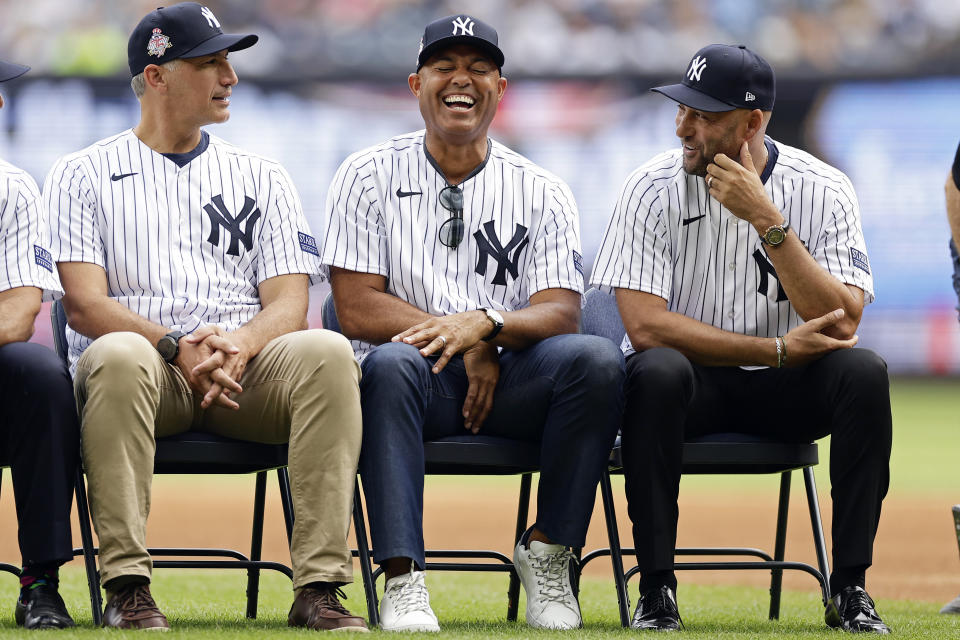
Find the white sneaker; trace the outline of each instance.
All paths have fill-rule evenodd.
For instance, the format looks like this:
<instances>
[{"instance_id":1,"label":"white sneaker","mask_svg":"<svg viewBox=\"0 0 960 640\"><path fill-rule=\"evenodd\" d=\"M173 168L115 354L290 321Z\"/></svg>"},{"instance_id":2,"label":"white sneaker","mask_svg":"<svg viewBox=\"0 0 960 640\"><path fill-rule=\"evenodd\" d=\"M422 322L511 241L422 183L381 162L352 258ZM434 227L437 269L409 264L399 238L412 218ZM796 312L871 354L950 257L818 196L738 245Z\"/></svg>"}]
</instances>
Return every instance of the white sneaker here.
<instances>
[{"instance_id":1,"label":"white sneaker","mask_svg":"<svg viewBox=\"0 0 960 640\"><path fill-rule=\"evenodd\" d=\"M429 605L429 596L425 583L425 572L413 570L409 573L400 575L386 581L384 594L380 609L380 627L385 631L405 631L440 632L437 618Z\"/></svg>"},{"instance_id":2,"label":"white sneaker","mask_svg":"<svg viewBox=\"0 0 960 640\"><path fill-rule=\"evenodd\" d=\"M537 541L529 542L529 548L524 548L522 542L517 545L514 554L514 564L526 593L526 619L528 624L535 628L558 629L574 629L582 626L582 620L578 601L573 592L570 573L570 562L574 555L562 545L548 544Z\"/></svg>"}]
</instances>

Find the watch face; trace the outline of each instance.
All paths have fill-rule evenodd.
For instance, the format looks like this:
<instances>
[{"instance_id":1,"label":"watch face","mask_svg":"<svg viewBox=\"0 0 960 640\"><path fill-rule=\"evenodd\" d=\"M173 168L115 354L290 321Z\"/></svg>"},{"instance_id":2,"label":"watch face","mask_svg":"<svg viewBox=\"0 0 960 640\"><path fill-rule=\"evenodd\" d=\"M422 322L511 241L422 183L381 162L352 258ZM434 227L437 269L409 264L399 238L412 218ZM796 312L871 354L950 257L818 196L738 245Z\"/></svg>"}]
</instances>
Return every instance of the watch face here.
<instances>
[{"instance_id":1,"label":"watch face","mask_svg":"<svg viewBox=\"0 0 960 640\"><path fill-rule=\"evenodd\" d=\"M176 354L178 345L177 341L169 336L164 336L157 342L157 350L164 359L169 362Z\"/></svg>"},{"instance_id":2,"label":"watch face","mask_svg":"<svg viewBox=\"0 0 960 640\"><path fill-rule=\"evenodd\" d=\"M487 312L488 317L498 325L503 325L503 318L501 314L497 311L492 309L488 309Z\"/></svg>"},{"instance_id":3,"label":"watch face","mask_svg":"<svg viewBox=\"0 0 960 640\"><path fill-rule=\"evenodd\" d=\"M771 245L779 245L784 241L786 234L785 230L781 227L773 227L766 232L765 237L766 242Z\"/></svg>"}]
</instances>

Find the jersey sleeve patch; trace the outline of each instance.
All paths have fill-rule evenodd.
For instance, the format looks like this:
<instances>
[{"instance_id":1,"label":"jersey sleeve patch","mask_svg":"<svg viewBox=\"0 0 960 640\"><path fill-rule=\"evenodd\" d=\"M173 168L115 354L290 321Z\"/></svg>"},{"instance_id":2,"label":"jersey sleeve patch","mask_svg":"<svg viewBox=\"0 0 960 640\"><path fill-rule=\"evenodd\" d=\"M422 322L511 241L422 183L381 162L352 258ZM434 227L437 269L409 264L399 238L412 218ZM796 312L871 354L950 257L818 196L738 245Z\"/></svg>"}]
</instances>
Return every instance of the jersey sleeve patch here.
<instances>
[{"instance_id":1,"label":"jersey sleeve patch","mask_svg":"<svg viewBox=\"0 0 960 640\"><path fill-rule=\"evenodd\" d=\"M34 251L35 263L52 273L53 271L53 264L50 252L38 245L34 245Z\"/></svg>"},{"instance_id":2,"label":"jersey sleeve patch","mask_svg":"<svg viewBox=\"0 0 960 640\"><path fill-rule=\"evenodd\" d=\"M308 234L302 232L298 232L298 236L301 249L305 252L319 257L319 253L316 242L314 237Z\"/></svg>"},{"instance_id":3,"label":"jersey sleeve patch","mask_svg":"<svg viewBox=\"0 0 960 640\"><path fill-rule=\"evenodd\" d=\"M575 250L572 251L575 270L576 269L582 277L584 274L582 257L580 253Z\"/></svg>"},{"instance_id":4,"label":"jersey sleeve patch","mask_svg":"<svg viewBox=\"0 0 960 640\"><path fill-rule=\"evenodd\" d=\"M870 274L869 262L866 254L854 248L850 248L850 257L852 265L853 266L862 270L869 274Z\"/></svg>"}]
</instances>

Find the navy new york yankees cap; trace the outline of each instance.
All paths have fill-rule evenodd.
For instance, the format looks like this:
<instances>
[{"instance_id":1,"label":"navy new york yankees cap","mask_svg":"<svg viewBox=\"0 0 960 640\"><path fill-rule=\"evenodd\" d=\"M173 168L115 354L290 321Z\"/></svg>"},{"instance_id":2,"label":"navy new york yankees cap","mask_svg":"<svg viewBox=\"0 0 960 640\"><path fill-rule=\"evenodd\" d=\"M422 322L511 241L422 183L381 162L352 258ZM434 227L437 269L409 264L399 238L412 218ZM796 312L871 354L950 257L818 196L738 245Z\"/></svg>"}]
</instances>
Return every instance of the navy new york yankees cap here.
<instances>
[{"instance_id":1,"label":"navy new york yankees cap","mask_svg":"<svg viewBox=\"0 0 960 640\"><path fill-rule=\"evenodd\" d=\"M0 60L0 82L2 82L14 79L24 74L31 69L30 67L4 61Z\"/></svg>"},{"instance_id":2,"label":"navy new york yankees cap","mask_svg":"<svg viewBox=\"0 0 960 640\"><path fill-rule=\"evenodd\" d=\"M772 67L760 56L744 46L713 44L702 48L693 56L681 83L652 88L651 91L658 92L686 106L705 112L718 112L731 111L738 108L772 110L775 99L775 77Z\"/></svg>"},{"instance_id":3,"label":"navy new york yankees cap","mask_svg":"<svg viewBox=\"0 0 960 640\"><path fill-rule=\"evenodd\" d=\"M459 44L467 44L475 46L487 52L497 67L502 69L504 62L504 55L498 45L498 34L494 28L480 20L464 14L444 17L434 21L427 25L421 39L417 62L417 71L421 68L429 58L441 49Z\"/></svg>"},{"instance_id":4,"label":"navy new york yankees cap","mask_svg":"<svg viewBox=\"0 0 960 640\"><path fill-rule=\"evenodd\" d=\"M250 47L258 41L258 36L250 34L244 35L224 34L219 22L210 9L195 2L183 2L170 7L161 7L145 16L134 29L128 42L128 64L132 76L137 76L150 64L162 64L174 59L200 57L224 50L235 51Z\"/></svg>"}]
</instances>

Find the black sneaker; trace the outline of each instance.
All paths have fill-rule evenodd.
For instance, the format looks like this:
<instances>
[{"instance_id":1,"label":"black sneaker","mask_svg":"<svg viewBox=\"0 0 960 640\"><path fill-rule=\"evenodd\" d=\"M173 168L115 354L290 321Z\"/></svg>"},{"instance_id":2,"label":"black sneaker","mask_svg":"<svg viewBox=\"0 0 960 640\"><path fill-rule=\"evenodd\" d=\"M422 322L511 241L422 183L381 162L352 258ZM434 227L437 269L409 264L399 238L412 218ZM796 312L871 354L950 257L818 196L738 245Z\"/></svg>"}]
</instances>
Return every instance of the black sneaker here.
<instances>
[{"instance_id":1,"label":"black sneaker","mask_svg":"<svg viewBox=\"0 0 960 640\"><path fill-rule=\"evenodd\" d=\"M825 621L828 626L838 628L848 632L857 633L873 633L885 635L890 633L890 629L881 619L875 609L875 603L863 588L858 586L852 586L844 589L838 594L832 597L825 609Z\"/></svg>"},{"instance_id":2,"label":"black sneaker","mask_svg":"<svg viewBox=\"0 0 960 640\"><path fill-rule=\"evenodd\" d=\"M75 623L69 614L57 588L49 584L40 584L23 592L23 600L18 598L15 610L15 618L17 625L22 626L27 629L50 629L74 627Z\"/></svg>"},{"instance_id":3,"label":"black sneaker","mask_svg":"<svg viewBox=\"0 0 960 640\"><path fill-rule=\"evenodd\" d=\"M662 586L657 589L653 589L642 594L635 611L631 624L631 628L641 630L674 631L681 629L683 624L679 614L674 592L670 587Z\"/></svg>"}]
</instances>

